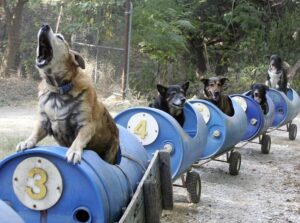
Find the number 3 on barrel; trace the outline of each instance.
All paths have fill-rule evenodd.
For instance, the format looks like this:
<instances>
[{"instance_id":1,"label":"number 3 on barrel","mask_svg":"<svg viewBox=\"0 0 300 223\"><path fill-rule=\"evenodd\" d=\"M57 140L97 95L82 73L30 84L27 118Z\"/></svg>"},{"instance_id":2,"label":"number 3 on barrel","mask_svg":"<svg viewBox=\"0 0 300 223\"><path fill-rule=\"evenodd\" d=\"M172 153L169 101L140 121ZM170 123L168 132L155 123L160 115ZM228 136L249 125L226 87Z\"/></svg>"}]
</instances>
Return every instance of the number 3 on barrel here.
<instances>
[{"instance_id":1,"label":"number 3 on barrel","mask_svg":"<svg viewBox=\"0 0 300 223\"><path fill-rule=\"evenodd\" d=\"M58 202L62 194L63 190L63 184L61 175L57 167L49 160L43 157L30 157L20 162L15 169L12 179L13 186L14 192L17 197L22 204L30 209L35 210L44 210L48 209Z\"/></svg>"},{"instance_id":2,"label":"number 3 on barrel","mask_svg":"<svg viewBox=\"0 0 300 223\"><path fill-rule=\"evenodd\" d=\"M158 136L159 132L159 129L158 124L155 118L151 115L147 113L144 113L140 112L142 113L137 113L132 116L129 120L127 125L127 129L131 132L136 135L143 145L148 145L154 142Z\"/></svg>"},{"instance_id":3,"label":"number 3 on barrel","mask_svg":"<svg viewBox=\"0 0 300 223\"><path fill-rule=\"evenodd\" d=\"M47 193L47 188L45 184L47 181L47 175L46 171L40 168L34 167L36 168L32 168L28 173L28 177L32 179L34 179L34 186L36 186L38 188L39 192L37 193L34 192L34 188L27 186L26 191L29 196L30 197L35 200L39 200L44 199ZM39 175L40 179L36 179L35 177Z\"/></svg>"}]
</instances>

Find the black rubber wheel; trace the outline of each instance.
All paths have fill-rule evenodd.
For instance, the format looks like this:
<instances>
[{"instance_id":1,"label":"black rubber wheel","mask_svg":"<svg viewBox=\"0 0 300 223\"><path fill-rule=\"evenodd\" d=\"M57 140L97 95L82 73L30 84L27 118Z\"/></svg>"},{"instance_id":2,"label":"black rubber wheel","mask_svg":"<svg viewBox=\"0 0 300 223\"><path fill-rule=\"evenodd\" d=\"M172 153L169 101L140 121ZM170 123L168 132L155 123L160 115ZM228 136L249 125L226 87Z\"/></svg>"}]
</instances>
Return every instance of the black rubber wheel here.
<instances>
[{"instance_id":1,"label":"black rubber wheel","mask_svg":"<svg viewBox=\"0 0 300 223\"><path fill-rule=\"evenodd\" d=\"M239 172L241 164L241 154L238 152L232 152L229 158L229 171L230 175L231 175L235 176L239 174Z\"/></svg>"},{"instance_id":2,"label":"black rubber wheel","mask_svg":"<svg viewBox=\"0 0 300 223\"><path fill-rule=\"evenodd\" d=\"M201 181L200 177L198 173L194 171L191 171L187 173L186 180L186 185L188 194L188 198L189 202L193 203L197 203L200 201L201 191Z\"/></svg>"},{"instance_id":3,"label":"black rubber wheel","mask_svg":"<svg viewBox=\"0 0 300 223\"><path fill-rule=\"evenodd\" d=\"M295 124L291 124L289 127L288 131L289 133L289 139L291 140L295 140L297 135L297 125Z\"/></svg>"},{"instance_id":4,"label":"black rubber wheel","mask_svg":"<svg viewBox=\"0 0 300 223\"><path fill-rule=\"evenodd\" d=\"M268 135L264 135L262 136L261 145L261 152L264 154L269 154L270 149L271 145L271 137Z\"/></svg>"}]
</instances>

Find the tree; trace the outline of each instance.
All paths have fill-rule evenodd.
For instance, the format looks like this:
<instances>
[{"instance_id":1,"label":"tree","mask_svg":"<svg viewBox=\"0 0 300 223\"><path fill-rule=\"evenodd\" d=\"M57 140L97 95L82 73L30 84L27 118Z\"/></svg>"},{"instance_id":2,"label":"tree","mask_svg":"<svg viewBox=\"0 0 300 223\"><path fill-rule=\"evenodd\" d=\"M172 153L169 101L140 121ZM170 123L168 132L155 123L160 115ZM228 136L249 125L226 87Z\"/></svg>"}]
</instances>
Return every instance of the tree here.
<instances>
[{"instance_id":1,"label":"tree","mask_svg":"<svg viewBox=\"0 0 300 223\"><path fill-rule=\"evenodd\" d=\"M153 72L158 78L157 82L165 83L170 81L170 77L174 75L173 71L173 64L178 62L183 53L184 52L188 52L184 30L192 30L194 28L190 21L186 19L185 11L182 8L175 0L154 0L150 1L134 1L133 28L133 35L132 39L133 47L142 54L147 56L156 63L156 72L153 68ZM151 76L149 79L153 79Z\"/></svg>"},{"instance_id":2,"label":"tree","mask_svg":"<svg viewBox=\"0 0 300 223\"><path fill-rule=\"evenodd\" d=\"M11 76L10 75L10 70L12 69L16 69L16 58L19 50L20 44L20 36L21 32L20 31L22 18L22 14L24 7L24 5L30 0L14 0L16 1L1 0L1 5L3 6L5 14L5 19L7 30L7 45L3 56L1 65L0 76L7 77Z\"/></svg>"}]
</instances>

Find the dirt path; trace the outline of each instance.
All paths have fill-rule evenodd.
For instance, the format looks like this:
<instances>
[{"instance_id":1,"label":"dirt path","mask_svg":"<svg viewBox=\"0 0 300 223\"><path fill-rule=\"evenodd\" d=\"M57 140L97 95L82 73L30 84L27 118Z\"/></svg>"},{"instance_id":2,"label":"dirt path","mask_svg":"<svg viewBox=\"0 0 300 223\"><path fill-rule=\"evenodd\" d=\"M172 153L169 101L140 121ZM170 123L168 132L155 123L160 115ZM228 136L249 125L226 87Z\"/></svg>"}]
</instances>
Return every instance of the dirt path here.
<instances>
[{"instance_id":1,"label":"dirt path","mask_svg":"<svg viewBox=\"0 0 300 223\"><path fill-rule=\"evenodd\" d=\"M175 203L173 211L164 211L161 223L210 222L214 223L224 222L226 223L243 222L258 223L289 222L300 223L300 136L294 141L289 141L287 132L273 131L271 135L272 142L270 154L266 155L261 154L260 149L260 145L254 144L249 144L238 151L242 154L242 164L239 176L232 176L228 174L228 165L224 163L214 162L210 162L200 169L197 169L201 177L202 183L202 193L200 203L196 204L187 203L186 190L181 188L174 188L174 197ZM0 142L5 144L5 140L24 138L28 136L31 131L35 120L36 106L26 108L16 107L0 107ZM300 115L294 120L300 130ZM14 145L11 150L5 153L0 153L0 158L14 150ZM8 147L16 143L14 140Z\"/></svg>"},{"instance_id":2,"label":"dirt path","mask_svg":"<svg viewBox=\"0 0 300 223\"><path fill-rule=\"evenodd\" d=\"M35 117L36 111L37 110L36 106L28 107L22 108L24 107L8 107L4 106L6 107L0 107L0 134L10 135L11 134L15 135L16 134L22 134L30 132L35 122L36 115Z\"/></svg>"},{"instance_id":3,"label":"dirt path","mask_svg":"<svg viewBox=\"0 0 300 223\"><path fill-rule=\"evenodd\" d=\"M270 154L265 155L260 152L260 145L256 144L248 144L243 148L238 151L242 154L242 162L240 172L238 176L232 176L228 174L228 164L217 162L211 162L197 170L201 176L202 184L202 192L200 204L188 204L186 196L186 190L181 188L174 188L174 193L175 205L173 211L163 211L162 223L201 222L210 222L214 223L224 222L228 223L239 222L251 222L255 223L264 222L268 223L279 222L300 223L300 140L299 136L293 141L288 140L288 132L275 131L270 133L272 142ZM300 129L300 115L294 121Z\"/></svg>"}]
</instances>

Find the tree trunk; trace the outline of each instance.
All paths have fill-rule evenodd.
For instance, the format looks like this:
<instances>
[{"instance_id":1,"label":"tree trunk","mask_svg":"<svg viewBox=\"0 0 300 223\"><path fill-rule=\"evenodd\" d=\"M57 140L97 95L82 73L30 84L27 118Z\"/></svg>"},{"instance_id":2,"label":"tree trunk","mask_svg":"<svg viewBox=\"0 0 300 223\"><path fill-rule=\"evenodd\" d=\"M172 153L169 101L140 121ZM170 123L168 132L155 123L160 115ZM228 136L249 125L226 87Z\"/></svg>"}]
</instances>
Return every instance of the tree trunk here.
<instances>
[{"instance_id":1,"label":"tree trunk","mask_svg":"<svg viewBox=\"0 0 300 223\"><path fill-rule=\"evenodd\" d=\"M0 75L5 77L9 77L10 75L10 71L12 70L16 70L17 65L16 64L16 57L19 51L20 43L20 31L22 19L22 14L24 7L24 5L29 1L27 0L18 0L15 5L15 6L10 9L6 0L3 0L3 5L5 12L5 19L7 26L7 46L4 52L4 56L2 60Z\"/></svg>"},{"instance_id":2,"label":"tree trunk","mask_svg":"<svg viewBox=\"0 0 300 223\"><path fill-rule=\"evenodd\" d=\"M206 53L205 44L203 38L202 38L197 35L192 35L190 40L188 41L189 45L189 49L192 55L193 55L194 61L193 61L195 64L197 69L196 70L196 74L197 78L202 79L200 78L204 76L204 73L207 69L207 60L206 62L207 57L208 57Z\"/></svg>"},{"instance_id":3,"label":"tree trunk","mask_svg":"<svg viewBox=\"0 0 300 223\"><path fill-rule=\"evenodd\" d=\"M300 59L298 59L298 60L293 67L290 68L288 74L289 79L293 79L297 71L300 67Z\"/></svg>"}]
</instances>

